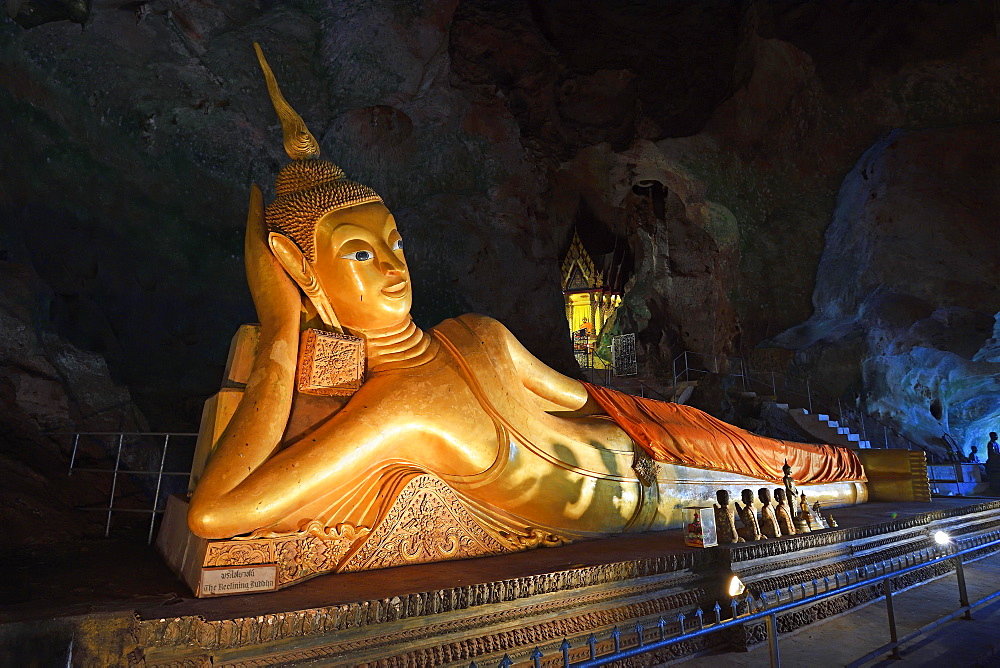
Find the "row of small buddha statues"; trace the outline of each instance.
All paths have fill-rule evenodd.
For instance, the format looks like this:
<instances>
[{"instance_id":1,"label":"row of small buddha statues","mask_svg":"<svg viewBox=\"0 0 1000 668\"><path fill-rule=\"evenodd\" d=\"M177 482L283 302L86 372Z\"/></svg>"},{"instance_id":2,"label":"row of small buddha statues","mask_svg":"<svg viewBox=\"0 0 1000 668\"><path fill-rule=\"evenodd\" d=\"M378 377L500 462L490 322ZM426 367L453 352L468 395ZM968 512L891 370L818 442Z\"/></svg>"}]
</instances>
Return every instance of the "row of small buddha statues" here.
<instances>
[{"instance_id":1,"label":"row of small buddha statues","mask_svg":"<svg viewBox=\"0 0 1000 668\"><path fill-rule=\"evenodd\" d=\"M754 495L752 489L744 489L741 494L743 503L734 502L736 513L729 507L730 497L728 490L719 490L717 494L718 504L714 507L719 544L729 544L795 535L823 529L836 528L837 524L832 515L823 515L818 501L810 507L805 492L798 490L791 474L791 467L786 459L782 468L784 475L782 480L783 486L775 489L773 506L771 490L767 488L759 488L758 495L761 505L759 516L754 507ZM737 513L743 526L737 528L735 520Z\"/></svg>"},{"instance_id":2,"label":"row of small buddha statues","mask_svg":"<svg viewBox=\"0 0 1000 668\"><path fill-rule=\"evenodd\" d=\"M728 544L787 536L836 527L836 523L831 515L823 516L818 501L810 508L804 492L799 493L799 510L794 510L786 495L785 488L775 488L773 498L770 488L760 488L757 495L761 504L759 512L754 508L754 494L752 489L742 489L742 504L734 501L735 511L730 506L730 496L728 490L719 490L717 494L718 504L714 506L719 543ZM736 521L737 515L742 525L737 528Z\"/></svg>"}]
</instances>

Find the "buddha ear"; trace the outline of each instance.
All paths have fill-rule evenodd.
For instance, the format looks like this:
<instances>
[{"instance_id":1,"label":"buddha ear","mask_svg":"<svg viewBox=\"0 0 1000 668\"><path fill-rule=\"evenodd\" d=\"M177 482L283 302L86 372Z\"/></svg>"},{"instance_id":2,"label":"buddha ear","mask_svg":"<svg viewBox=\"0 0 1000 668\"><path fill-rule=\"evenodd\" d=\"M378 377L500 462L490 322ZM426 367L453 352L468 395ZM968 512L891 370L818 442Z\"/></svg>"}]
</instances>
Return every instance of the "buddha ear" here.
<instances>
[{"instance_id":1,"label":"buddha ear","mask_svg":"<svg viewBox=\"0 0 1000 668\"><path fill-rule=\"evenodd\" d=\"M303 290L310 282L307 272L305 257L294 241L283 235L272 231L268 236L268 241L271 251L288 274Z\"/></svg>"},{"instance_id":2,"label":"buddha ear","mask_svg":"<svg viewBox=\"0 0 1000 668\"><path fill-rule=\"evenodd\" d=\"M322 289L310 263L294 241L284 235L272 231L267 239L273 254L288 274L297 284L310 301L324 324L334 330L343 333L342 327L332 307Z\"/></svg>"}]
</instances>

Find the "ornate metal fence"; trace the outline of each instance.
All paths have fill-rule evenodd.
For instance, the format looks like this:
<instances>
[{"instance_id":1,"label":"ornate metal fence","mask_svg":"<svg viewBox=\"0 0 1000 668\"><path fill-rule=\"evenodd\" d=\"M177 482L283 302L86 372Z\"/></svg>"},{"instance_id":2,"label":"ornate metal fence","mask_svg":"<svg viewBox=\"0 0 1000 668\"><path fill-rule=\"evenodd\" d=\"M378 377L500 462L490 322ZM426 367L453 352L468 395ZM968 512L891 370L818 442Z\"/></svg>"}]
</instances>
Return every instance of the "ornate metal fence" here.
<instances>
[{"instance_id":1,"label":"ornate metal fence","mask_svg":"<svg viewBox=\"0 0 1000 668\"><path fill-rule=\"evenodd\" d=\"M599 639L595 632L576 648L565 638L559 646L557 657L549 656L565 667L592 668L635 657L685 641L760 620L764 621L772 668L780 666L778 614L863 588L882 586L883 596L872 598L871 603L885 598L890 641L850 664L855 667L887 653L898 659L900 646L957 617L972 619L972 610L1000 597L999 590L970 604L964 573L964 557L972 554L993 552L1000 547L1000 531L992 531L862 567L771 592L762 592L756 597L751 593L735 597L726 606L718 602L706 612L700 608L690 615L679 614L675 620L668 621L661 617L648 625L638 624L624 632L617 627ZM893 580L909 573L953 560L956 570L960 605L955 611L928 624L901 638L897 635L892 596L898 592ZM540 668L547 655L537 646L528 656L536 668ZM613 652L598 656L597 647L611 640ZM586 659L573 662L570 656L583 647ZM515 662L505 654L498 667L509 668ZM473 661L469 668L478 667Z\"/></svg>"},{"instance_id":2,"label":"ornate metal fence","mask_svg":"<svg viewBox=\"0 0 1000 668\"><path fill-rule=\"evenodd\" d=\"M611 345L613 365L613 376L633 376L637 374L636 335L633 333L613 336Z\"/></svg>"}]
</instances>

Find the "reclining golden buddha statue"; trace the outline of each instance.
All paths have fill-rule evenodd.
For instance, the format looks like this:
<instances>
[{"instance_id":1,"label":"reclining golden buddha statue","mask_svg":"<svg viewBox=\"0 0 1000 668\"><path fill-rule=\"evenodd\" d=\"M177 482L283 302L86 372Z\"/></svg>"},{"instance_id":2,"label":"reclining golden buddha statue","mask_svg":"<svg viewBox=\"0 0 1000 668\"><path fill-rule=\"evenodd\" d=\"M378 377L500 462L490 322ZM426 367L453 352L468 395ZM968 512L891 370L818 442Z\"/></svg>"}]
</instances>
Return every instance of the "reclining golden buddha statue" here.
<instances>
[{"instance_id":1,"label":"reclining golden buddha statue","mask_svg":"<svg viewBox=\"0 0 1000 668\"><path fill-rule=\"evenodd\" d=\"M329 541L337 546L313 572L353 570L525 550L534 547L679 526L684 506L709 504L718 489L738 490L782 481L782 463L790 461L799 484L828 507L865 501L865 474L853 451L832 446L799 444L758 437L690 407L633 397L563 376L532 356L499 321L480 315L462 315L423 332L410 318L412 290L401 238L391 213L371 188L348 180L338 166L318 158L318 144L283 98L258 48L271 96L283 126L286 149L293 161L278 173L275 200L265 210L260 189L252 187L245 248L248 281L260 321L251 364L238 405L225 423L201 427L211 452L190 499L187 519L191 532L205 539ZM354 365L361 369L354 387L341 376Z\"/></svg>"}]
</instances>

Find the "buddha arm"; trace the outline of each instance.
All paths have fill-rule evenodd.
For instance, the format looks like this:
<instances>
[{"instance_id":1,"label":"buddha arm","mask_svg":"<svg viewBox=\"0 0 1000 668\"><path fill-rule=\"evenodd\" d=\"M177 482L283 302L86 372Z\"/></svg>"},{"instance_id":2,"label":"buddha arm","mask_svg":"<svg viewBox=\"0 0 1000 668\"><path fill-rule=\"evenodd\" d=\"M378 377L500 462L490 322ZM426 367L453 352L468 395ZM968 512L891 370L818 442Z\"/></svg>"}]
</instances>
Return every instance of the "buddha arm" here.
<instances>
[{"instance_id":1,"label":"buddha arm","mask_svg":"<svg viewBox=\"0 0 1000 668\"><path fill-rule=\"evenodd\" d=\"M506 328L502 328L507 348L523 385L538 399L544 410L551 411L573 411L583 415L603 412L590 397L583 384L552 369L532 355Z\"/></svg>"},{"instance_id":2,"label":"buddha arm","mask_svg":"<svg viewBox=\"0 0 1000 668\"><path fill-rule=\"evenodd\" d=\"M268 248L263 219L263 203L261 191L255 184L252 188L245 246L246 267L249 285L261 323L261 330L258 349L243 396L229 424L220 437L191 501L188 519L193 531L201 536L216 515L213 510L221 498L228 494L275 453L288 420L294 388L301 299L298 290Z\"/></svg>"}]
</instances>

